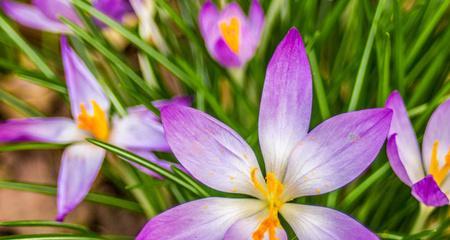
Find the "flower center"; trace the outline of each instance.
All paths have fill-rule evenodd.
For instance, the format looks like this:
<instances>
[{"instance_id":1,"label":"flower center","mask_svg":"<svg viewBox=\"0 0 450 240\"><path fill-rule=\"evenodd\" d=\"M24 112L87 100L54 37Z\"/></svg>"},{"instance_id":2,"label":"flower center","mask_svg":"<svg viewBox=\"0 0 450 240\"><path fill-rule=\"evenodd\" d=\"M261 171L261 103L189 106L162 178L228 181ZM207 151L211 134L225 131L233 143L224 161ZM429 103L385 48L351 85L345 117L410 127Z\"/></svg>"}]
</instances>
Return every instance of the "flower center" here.
<instances>
[{"instance_id":1,"label":"flower center","mask_svg":"<svg viewBox=\"0 0 450 240\"><path fill-rule=\"evenodd\" d=\"M229 20L229 24L225 21L220 21L219 26L220 32L224 40L233 53L238 54L239 52L240 31L240 24L241 24L238 18L237 17L233 17Z\"/></svg>"},{"instance_id":2,"label":"flower center","mask_svg":"<svg viewBox=\"0 0 450 240\"><path fill-rule=\"evenodd\" d=\"M280 200L283 192L284 188L283 184L276 178L275 174L271 172L267 173L266 180L266 184L267 188L264 188L258 180L256 176L257 168L253 168L251 171L251 179L254 187L264 195L268 203L269 213L267 217L265 218L252 235L252 240L260 240L264 239L265 232L267 232L269 236L269 240L280 240L276 236L276 228L280 226L280 222L278 217L278 213L284 202Z\"/></svg>"},{"instance_id":3,"label":"flower center","mask_svg":"<svg viewBox=\"0 0 450 240\"><path fill-rule=\"evenodd\" d=\"M93 100L91 101L93 108L93 115L90 115L86 109L85 105L82 102L80 105L81 112L78 117L78 128L88 131L96 138L102 140L107 140L109 135L108 121L105 113L102 109L97 103L97 102Z\"/></svg>"},{"instance_id":4,"label":"flower center","mask_svg":"<svg viewBox=\"0 0 450 240\"><path fill-rule=\"evenodd\" d=\"M433 145L432 151L431 162L429 172L433 177L437 184L440 185L447 175L450 170L450 148L445 157L445 162L444 166L441 167L439 166L438 153L439 142L440 141L436 140Z\"/></svg>"}]
</instances>

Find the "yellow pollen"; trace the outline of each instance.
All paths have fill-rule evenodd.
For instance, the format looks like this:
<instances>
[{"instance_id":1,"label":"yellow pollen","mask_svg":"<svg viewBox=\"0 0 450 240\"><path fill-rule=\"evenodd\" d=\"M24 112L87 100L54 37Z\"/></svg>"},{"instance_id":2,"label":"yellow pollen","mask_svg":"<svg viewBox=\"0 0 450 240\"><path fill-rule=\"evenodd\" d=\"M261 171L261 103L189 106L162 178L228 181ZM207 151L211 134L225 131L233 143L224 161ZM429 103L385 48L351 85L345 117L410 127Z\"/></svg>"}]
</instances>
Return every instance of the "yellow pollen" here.
<instances>
[{"instance_id":1,"label":"yellow pollen","mask_svg":"<svg viewBox=\"0 0 450 240\"><path fill-rule=\"evenodd\" d=\"M433 144L431 159L430 168L429 167L429 172L433 177L437 184L440 185L447 175L450 170L450 148L445 157L445 164L440 169L439 165L438 154L439 141L437 139Z\"/></svg>"},{"instance_id":2,"label":"yellow pollen","mask_svg":"<svg viewBox=\"0 0 450 240\"><path fill-rule=\"evenodd\" d=\"M88 131L96 138L102 140L107 140L109 135L108 121L105 113L102 109L97 103L97 102L93 100L91 101L93 108L94 113L91 116L86 109L85 105L82 102L80 105L81 112L78 117L78 128Z\"/></svg>"},{"instance_id":3,"label":"yellow pollen","mask_svg":"<svg viewBox=\"0 0 450 240\"><path fill-rule=\"evenodd\" d=\"M280 222L278 216L279 209L282 207L283 203L280 199L283 192L284 188L283 184L276 178L275 174L271 172L267 173L266 180L267 190L258 181L256 176L257 168L253 168L251 171L251 180L255 188L262 193L265 197L268 203L269 213L267 217L265 218L252 235L252 240L260 240L264 239L265 234L267 231L270 240L279 240L276 235L276 229L280 226Z\"/></svg>"},{"instance_id":4,"label":"yellow pollen","mask_svg":"<svg viewBox=\"0 0 450 240\"><path fill-rule=\"evenodd\" d=\"M228 23L225 21L220 21L219 26L220 32L224 40L228 46L235 54L239 54L240 33L240 22L238 18L236 17L232 17Z\"/></svg>"}]
</instances>

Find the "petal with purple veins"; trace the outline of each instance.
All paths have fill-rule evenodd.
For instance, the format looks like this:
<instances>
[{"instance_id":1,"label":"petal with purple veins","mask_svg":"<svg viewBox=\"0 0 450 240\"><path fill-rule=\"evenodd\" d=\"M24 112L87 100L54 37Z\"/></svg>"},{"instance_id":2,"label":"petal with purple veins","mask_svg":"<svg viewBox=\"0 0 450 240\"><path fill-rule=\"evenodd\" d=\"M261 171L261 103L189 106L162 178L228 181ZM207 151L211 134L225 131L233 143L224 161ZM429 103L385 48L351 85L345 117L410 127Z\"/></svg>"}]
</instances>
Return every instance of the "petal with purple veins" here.
<instances>
[{"instance_id":1,"label":"petal with purple veins","mask_svg":"<svg viewBox=\"0 0 450 240\"><path fill-rule=\"evenodd\" d=\"M338 211L332 209L321 207L287 203L281 208L280 212L294 231L298 239L305 240L327 239L344 240L358 240L362 239L367 240L375 240L379 239L376 235L352 218Z\"/></svg>"},{"instance_id":2,"label":"petal with purple veins","mask_svg":"<svg viewBox=\"0 0 450 240\"><path fill-rule=\"evenodd\" d=\"M273 55L267 68L265 82L261 100L259 120L259 139L266 166L267 172L274 172L279 179L283 178L288 158L295 145L305 136L308 130L312 105L312 82L310 68L305 49L299 32L293 27L278 46Z\"/></svg>"},{"instance_id":3,"label":"petal with purple veins","mask_svg":"<svg viewBox=\"0 0 450 240\"><path fill-rule=\"evenodd\" d=\"M254 214L262 209L265 205L262 201L251 199L207 198L186 203L168 210L150 220L141 231L135 240L159 240L182 239L196 239L223 240L226 232L236 221Z\"/></svg>"},{"instance_id":4,"label":"petal with purple veins","mask_svg":"<svg viewBox=\"0 0 450 240\"><path fill-rule=\"evenodd\" d=\"M371 109L341 114L329 119L322 123L314 129L301 141L297 145L290 157L284 182L285 188L285 199L289 200L301 196L317 195L329 192L339 188L353 180L369 167L378 154L385 141L389 129L392 113L391 109L382 108L378 109Z\"/></svg>"},{"instance_id":5,"label":"petal with purple veins","mask_svg":"<svg viewBox=\"0 0 450 240\"><path fill-rule=\"evenodd\" d=\"M260 168L253 152L249 145L234 131L222 123L208 115L200 111L190 108L177 105L172 105L162 109L161 116L167 141L178 160L195 178L207 185L221 191L248 194L253 196L260 197L261 193L255 188L251 180L251 171ZM264 182L260 170L256 175L258 182Z\"/></svg>"}]
</instances>

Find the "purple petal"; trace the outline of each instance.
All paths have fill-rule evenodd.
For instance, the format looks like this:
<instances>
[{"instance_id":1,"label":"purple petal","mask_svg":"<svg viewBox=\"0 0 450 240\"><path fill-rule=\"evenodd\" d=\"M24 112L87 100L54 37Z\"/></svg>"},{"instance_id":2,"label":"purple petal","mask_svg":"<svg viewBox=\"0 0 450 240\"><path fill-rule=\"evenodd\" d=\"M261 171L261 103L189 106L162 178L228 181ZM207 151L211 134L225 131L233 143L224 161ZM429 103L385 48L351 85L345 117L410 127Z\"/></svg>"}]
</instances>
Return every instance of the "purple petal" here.
<instances>
[{"instance_id":1,"label":"purple petal","mask_svg":"<svg viewBox=\"0 0 450 240\"><path fill-rule=\"evenodd\" d=\"M239 4L235 2L231 2L231 3L225 6L220 13L219 20L220 21L226 21L228 22L231 18L236 17L240 21L241 25L246 25L247 21L247 19Z\"/></svg>"},{"instance_id":2,"label":"purple petal","mask_svg":"<svg viewBox=\"0 0 450 240\"><path fill-rule=\"evenodd\" d=\"M280 211L282 215L293 229L298 239L305 240L327 239L342 240L372 240L379 239L376 235L352 218L344 214L332 209L321 207L287 203L283 206Z\"/></svg>"},{"instance_id":3,"label":"purple petal","mask_svg":"<svg viewBox=\"0 0 450 240\"><path fill-rule=\"evenodd\" d=\"M220 35L217 25L218 24L219 12L215 4L208 0L203 5L200 11L199 15L198 20L200 31L204 39L209 50L211 51Z\"/></svg>"},{"instance_id":4,"label":"purple petal","mask_svg":"<svg viewBox=\"0 0 450 240\"><path fill-rule=\"evenodd\" d=\"M62 36L61 41L61 46L62 56L67 86L69 93L72 114L75 119L78 117L81 111L80 106L82 103L86 107L87 111L92 112L92 101L94 101L101 107L104 112L108 112L110 103L102 89L91 72L69 45L66 38Z\"/></svg>"},{"instance_id":5,"label":"purple petal","mask_svg":"<svg viewBox=\"0 0 450 240\"><path fill-rule=\"evenodd\" d=\"M264 203L258 200L246 199L208 198L207 198L190 202L173 208L155 217L149 221L137 236L136 240L151 240L194 239L223 240L226 232L230 227L234 223L238 220L254 214L264 208Z\"/></svg>"},{"instance_id":6,"label":"purple petal","mask_svg":"<svg viewBox=\"0 0 450 240\"><path fill-rule=\"evenodd\" d=\"M71 0L33 0L32 3L44 13L49 19L59 22L59 17L64 17L71 21L80 25L81 25L81 21L76 12L71 4Z\"/></svg>"},{"instance_id":7,"label":"purple petal","mask_svg":"<svg viewBox=\"0 0 450 240\"><path fill-rule=\"evenodd\" d=\"M79 130L73 120L66 118L31 118L27 119L15 119L0 123L0 142L26 142L30 141L60 143L70 143L84 139L84 135L83 131Z\"/></svg>"},{"instance_id":8,"label":"purple petal","mask_svg":"<svg viewBox=\"0 0 450 240\"><path fill-rule=\"evenodd\" d=\"M226 67L230 67L230 68L234 67L238 67L242 64L239 58L239 56L232 52L232 51L227 44L222 38L219 38L215 44L214 48L213 57L221 64Z\"/></svg>"},{"instance_id":9,"label":"purple petal","mask_svg":"<svg viewBox=\"0 0 450 240\"><path fill-rule=\"evenodd\" d=\"M428 171L430 167L431 157L433 145L436 140L439 141L438 154L438 160L441 167L445 165L445 157L448 152L450 152L450 100L443 103L435 110L430 119L427 125L424 137L423 144L423 157L426 169Z\"/></svg>"},{"instance_id":10,"label":"purple petal","mask_svg":"<svg viewBox=\"0 0 450 240\"><path fill-rule=\"evenodd\" d=\"M242 32L242 37L245 41L244 44L241 44L240 55L241 62L246 62L254 56L256 50L259 45L264 25L264 12L258 0L253 0L251 6L250 6L248 22Z\"/></svg>"},{"instance_id":11,"label":"purple petal","mask_svg":"<svg viewBox=\"0 0 450 240\"><path fill-rule=\"evenodd\" d=\"M276 49L267 68L265 83L261 100L259 122L259 135L260 143L266 166L267 172L273 172L281 179L284 174L288 157L295 145L299 141L306 135L309 125L312 103L312 85L311 74L308 60L304 46L299 32L294 28L292 28Z\"/></svg>"},{"instance_id":12,"label":"purple petal","mask_svg":"<svg viewBox=\"0 0 450 240\"><path fill-rule=\"evenodd\" d=\"M167 140L173 152L182 165L198 180L211 187L221 191L247 194L259 197L261 193L252 185L250 174L253 169L259 169L258 163L252 150L244 140L234 131L217 120L204 113L194 109L177 105L172 105L162 109L161 116ZM257 176L261 183L264 181L259 170Z\"/></svg>"},{"instance_id":13,"label":"purple petal","mask_svg":"<svg viewBox=\"0 0 450 240\"><path fill-rule=\"evenodd\" d=\"M121 22L123 21L125 16L128 14L132 13L132 9L130 4L129 1L125 0L94 0L93 5L95 8L111 18L117 21L117 22ZM106 25L102 22L96 19L96 24L102 27L106 27Z\"/></svg>"},{"instance_id":14,"label":"purple petal","mask_svg":"<svg viewBox=\"0 0 450 240\"><path fill-rule=\"evenodd\" d=\"M129 109L129 115L121 118L115 117L113 121L113 126L110 137L110 141L115 144L124 148L142 149L169 152L170 148L165 138L162 125L158 118L149 110L142 106L138 106Z\"/></svg>"},{"instance_id":15,"label":"purple petal","mask_svg":"<svg viewBox=\"0 0 450 240\"><path fill-rule=\"evenodd\" d=\"M405 168L401 160L400 159L396 141L397 135L398 134L393 134L388 140L386 148L387 155L391 166L393 170L400 179L400 180L406 184L406 185L411 186L412 184L411 180L409 178Z\"/></svg>"},{"instance_id":16,"label":"purple petal","mask_svg":"<svg viewBox=\"0 0 450 240\"><path fill-rule=\"evenodd\" d=\"M57 195L58 213L57 220L62 221L68 213L72 211L85 197L89 191L101 167L105 154L105 150L87 143L81 143L70 146L64 151L58 179L58 197Z\"/></svg>"},{"instance_id":17,"label":"purple petal","mask_svg":"<svg viewBox=\"0 0 450 240\"><path fill-rule=\"evenodd\" d=\"M297 145L289 159L286 175L284 180L285 190L285 196L287 200L302 196L317 195L332 191L345 185L361 174L372 162L376 157L382 147L387 135L392 115L391 109L371 109L341 114L329 119L318 126L314 129L301 141Z\"/></svg>"},{"instance_id":18,"label":"purple petal","mask_svg":"<svg viewBox=\"0 0 450 240\"><path fill-rule=\"evenodd\" d=\"M179 97L174 97L171 99L157 100L152 102L152 105L161 110L164 107L169 105L176 104L183 106L187 106L188 107L192 105L192 100L194 99L190 96L177 96Z\"/></svg>"},{"instance_id":19,"label":"purple petal","mask_svg":"<svg viewBox=\"0 0 450 240\"><path fill-rule=\"evenodd\" d=\"M396 141L398 153L400 159L408 174L409 178L413 183L418 181L424 177L424 173L422 165L419 147L417 140L416 135L409 119L407 111L402 99L398 92L394 91L389 97L386 103L386 107L393 110L393 116L391 126L389 132L389 137L393 135L393 134L397 134Z\"/></svg>"},{"instance_id":20,"label":"purple petal","mask_svg":"<svg viewBox=\"0 0 450 240\"><path fill-rule=\"evenodd\" d=\"M434 207L443 206L449 204L449 200L445 194L441 190L431 175L428 175L423 179L416 183L412 187L412 193L415 198L421 202L428 206L436 206Z\"/></svg>"},{"instance_id":21,"label":"purple petal","mask_svg":"<svg viewBox=\"0 0 450 240\"><path fill-rule=\"evenodd\" d=\"M66 33L70 32L67 26L61 23L57 20L52 19L47 16L38 8L29 4L25 4L7 0L2 0L0 4L6 14L13 19L23 25L32 28L45 31L51 32L62 33Z\"/></svg>"},{"instance_id":22,"label":"purple petal","mask_svg":"<svg viewBox=\"0 0 450 240\"><path fill-rule=\"evenodd\" d=\"M252 235L257 229L261 223L269 214L267 210L265 210L248 217L240 220L233 224L228 230L225 235L224 240L248 240L253 239ZM280 227L276 229L276 235L279 240L287 240L288 238L286 233L284 229L280 225ZM269 239L267 231L263 239Z\"/></svg>"}]
</instances>

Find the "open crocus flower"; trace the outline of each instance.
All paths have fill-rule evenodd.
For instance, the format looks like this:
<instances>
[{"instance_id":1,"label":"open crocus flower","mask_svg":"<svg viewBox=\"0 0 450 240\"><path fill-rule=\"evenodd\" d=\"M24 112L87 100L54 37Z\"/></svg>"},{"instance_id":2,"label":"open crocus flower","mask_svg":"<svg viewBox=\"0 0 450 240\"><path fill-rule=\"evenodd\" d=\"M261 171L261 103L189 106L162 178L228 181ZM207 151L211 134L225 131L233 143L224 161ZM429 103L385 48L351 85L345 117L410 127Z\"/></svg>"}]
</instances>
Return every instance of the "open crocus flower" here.
<instances>
[{"instance_id":1,"label":"open crocus flower","mask_svg":"<svg viewBox=\"0 0 450 240\"><path fill-rule=\"evenodd\" d=\"M388 133L392 112L388 109L371 109L341 114L324 122L308 133L312 101L312 82L309 64L302 40L297 30L293 27L278 46L267 68L264 90L262 95L259 122L259 138L265 164L265 178L252 149L237 133L209 115L188 107L173 105L165 107L160 111L167 140L173 152L182 165L197 179L210 187L224 192L245 194L254 198L225 198L213 197L186 203L171 209L151 219L137 237L138 240L167 239L191 239L230 240L251 239L255 240L268 239L288 239L281 225L279 215L280 213L296 233L298 239L376 239L378 237L349 216L328 208L290 203L294 198L323 194L344 186L363 172L376 157Z\"/></svg>"},{"instance_id":2,"label":"open crocus flower","mask_svg":"<svg viewBox=\"0 0 450 240\"><path fill-rule=\"evenodd\" d=\"M108 114L110 103L95 78L82 61L70 47L66 39L62 38L61 43L63 61L70 101L72 115L74 120L62 117L21 119L7 121L0 124L0 142L24 142L28 141L70 144L64 151L58 180L58 194L57 198L58 210L57 220L61 220L82 201L88 192L99 171L106 153L103 149L86 142L85 138L92 137L100 140L107 141L134 152L143 155L148 159L170 170L170 163L157 159L150 151L169 151L169 146L165 139L162 125L157 115L143 107L139 106L130 108L128 116L120 118L116 116L110 125ZM171 104L190 105L190 98L176 98L170 101L158 101L154 103L155 107L161 107Z\"/></svg>"},{"instance_id":3,"label":"open crocus flower","mask_svg":"<svg viewBox=\"0 0 450 240\"><path fill-rule=\"evenodd\" d=\"M2 8L6 14L19 23L28 27L44 31L59 33L66 33L70 32L69 28L60 21L58 17L65 17L71 21L81 25L81 21L71 4L71 0L32 0L32 4L26 4L8 0L0 0ZM117 21L122 22L127 15L133 11L127 0L93 0L93 6L97 9ZM96 22L102 27L105 25L97 21Z\"/></svg>"},{"instance_id":4,"label":"open crocus flower","mask_svg":"<svg viewBox=\"0 0 450 240\"><path fill-rule=\"evenodd\" d=\"M199 26L207 48L212 57L221 64L226 67L235 68L243 66L248 60L252 58L259 44L264 24L264 13L262 8L257 0L253 0L247 18L238 4L234 2L226 6L220 13L217 8L212 2L208 0L203 6L199 15Z\"/></svg>"},{"instance_id":5,"label":"open crocus flower","mask_svg":"<svg viewBox=\"0 0 450 240\"><path fill-rule=\"evenodd\" d=\"M450 190L450 152L450 99L439 106L432 115L427 125L422 145L422 155L421 155L415 132L408 117L407 111L399 92L393 92L387 100L386 107L391 108L394 113L391 128L388 135L387 154L392 168L401 181L412 188L412 195L418 200L428 206L441 206L449 204Z\"/></svg>"}]
</instances>

